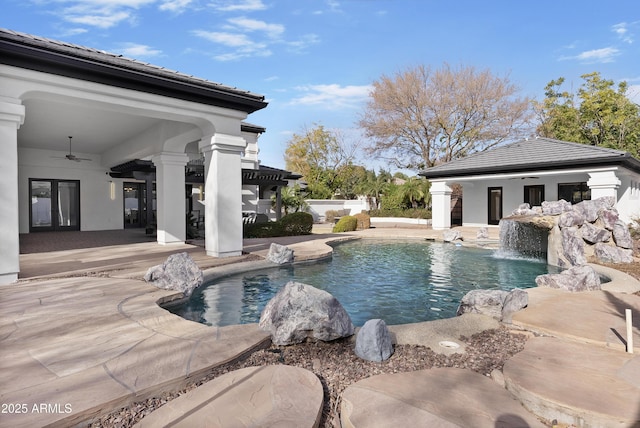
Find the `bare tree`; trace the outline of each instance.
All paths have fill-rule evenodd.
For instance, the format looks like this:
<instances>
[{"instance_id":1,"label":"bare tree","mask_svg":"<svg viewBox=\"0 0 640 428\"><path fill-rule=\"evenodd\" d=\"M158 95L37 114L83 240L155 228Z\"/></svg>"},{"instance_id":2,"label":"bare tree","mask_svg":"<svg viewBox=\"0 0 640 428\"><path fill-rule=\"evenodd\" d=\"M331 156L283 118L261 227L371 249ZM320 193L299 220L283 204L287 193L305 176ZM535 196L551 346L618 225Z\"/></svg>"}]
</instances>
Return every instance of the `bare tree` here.
<instances>
[{"instance_id":1,"label":"bare tree","mask_svg":"<svg viewBox=\"0 0 640 428\"><path fill-rule=\"evenodd\" d=\"M374 83L371 97L358 123L371 140L366 153L384 159L398 167L417 170L429 167L496 146L509 138L515 138L529 130L529 122L532 117L529 99L515 96L519 89L505 77L496 77L488 70L480 71L468 66L454 69L445 63L441 69L434 71L424 66L409 68L390 77L384 75Z\"/></svg>"}]
</instances>

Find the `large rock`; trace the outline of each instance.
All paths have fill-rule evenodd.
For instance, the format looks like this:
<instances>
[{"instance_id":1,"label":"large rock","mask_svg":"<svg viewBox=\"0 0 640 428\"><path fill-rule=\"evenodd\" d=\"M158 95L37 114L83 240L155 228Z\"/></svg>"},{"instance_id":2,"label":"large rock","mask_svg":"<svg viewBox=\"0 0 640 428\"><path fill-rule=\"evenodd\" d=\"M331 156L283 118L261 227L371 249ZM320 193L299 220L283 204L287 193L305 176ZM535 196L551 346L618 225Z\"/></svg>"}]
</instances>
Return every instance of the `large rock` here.
<instances>
[{"instance_id":1,"label":"large rock","mask_svg":"<svg viewBox=\"0 0 640 428\"><path fill-rule=\"evenodd\" d=\"M457 315L461 315L465 313L477 313L489 316L497 320L502 319L502 310L504 301L509 292L502 290L471 290L462 298L457 311Z\"/></svg>"},{"instance_id":2,"label":"large rock","mask_svg":"<svg viewBox=\"0 0 640 428\"><path fill-rule=\"evenodd\" d=\"M611 198L607 197L603 197L593 200L586 200L582 201L574 206L574 210L579 211L584 217L587 222L595 222L601 210L609 209L613 207L612 200L614 204L616 202Z\"/></svg>"},{"instance_id":3,"label":"large rock","mask_svg":"<svg viewBox=\"0 0 640 428\"><path fill-rule=\"evenodd\" d=\"M151 283L158 288L172 290L181 291L185 297L189 297L195 289L203 283L203 272L187 252L183 252L170 255L164 263L151 267L144 276L144 280Z\"/></svg>"},{"instance_id":4,"label":"large rock","mask_svg":"<svg viewBox=\"0 0 640 428\"><path fill-rule=\"evenodd\" d=\"M558 274L547 274L536 277L536 284L540 287L547 287L560 289L572 292L599 290L601 289L601 281L599 276L593 268L587 265L573 267Z\"/></svg>"},{"instance_id":5,"label":"large rock","mask_svg":"<svg viewBox=\"0 0 640 428\"><path fill-rule=\"evenodd\" d=\"M502 322L510 324L512 321L512 314L528 306L528 293L524 290L516 288L512 290L506 295L502 305L501 320Z\"/></svg>"},{"instance_id":6,"label":"large rock","mask_svg":"<svg viewBox=\"0 0 640 428\"><path fill-rule=\"evenodd\" d=\"M633 250L616 247L605 244L599 243L594 246L594 255L599 263L633 263Z\"/></svg>"},{"instance_id":7,"label":"large rock","mask_svg":"<svg viewBox=\"0 0 640 428\"><path fill-rule=\"evenodd\" d=\"M596 226L590 223L586 223L581 227L580 231L584 240L592 244L607 242L611 239L611 232L605 229Z\"/></svg>"},{"instance_id":8,"label":"large rock","mask_svg":"<svg viewBox=\"0 0 640 428\"><path fill-rule=\"evenodd\" d=\"M585 222L585 218L583 214L578 210L574 210L570 211L566 211L559 215L558 222L558 226L561 228L576 226L582 226Z\"/></svg>"},{"instance_id":9,"label":"large rock","mask_svg":"<svg viewBox=\"0 0 640 428\"><path fill-rule=\"evenodd\" d=\"M603 227L610 231L612 231L615 225L619 219L619 214L616 209L604 209L599 212L598 216L598 220Z\"/></svg>"},{"instance_id":10,"label":"large rock","mask_svg":"<svg viewBox=\"0 0 640 428\"><path fill-rule=\"evenodd\" d=\"M373 319L367 321L359 331L356 337L355 352L359 357L369 361L381 362L386 360L393 354L393 346L390 334L385 322L381 319Z\"/></svg>"},{"instance_id":11,"label":"large rock","mask_svg":"<svg viewBox=\"0 0 640 428\"><path fill-rule=\"evenodd\" d=\"M559 215L564 212L571 211L572 207L571 203L562 199L557 201L543 201L541 205L543 215Z\"/></svg>"},{"instance_id":12,"label":"large rock","mask_svg":"<svg viewBox=\"0 0 640 428\"><path fill-rule=\"evenodd\" d=\"M457 230L445 230L443 233L443 241L446 242L452 242L460 240L464 240L461 232Z\"/></svg>"},{"instance_id":13,"label":"large rock","mask_svg":"<svg viewBox=\"0 0 640 428\"><path fill-rule=\"evenodd\" d=\"M618 220L615 224L613 228L613 234L614 240L617 246L622 248L629 249L633 249L633 240L630 233L628 226L622 221Z\"/></svg>"},{"instance_id":14,"label":"large rock","mask_svg":"<svg viewBox=\"0 0 640 428\"><path fill-rule=\"evenodd\" d=\"M562 250L564 255L570 266L577 266L586 264L586 259L584 249L584 241L580 236L576 227L569 227L561 230L562 242ZM560 267L568 267L564 265L560 265Z\"/></svg>"},{"instance_id":15,"label":"large rock","mask_svg":"<svg viewBox=\"0 0 640 428\"><path fill-rule=\"evenodd\" d=\"M275 243L271 243L269 251L266 257L268 261L278 264L283 264L292 263L294 260L294 251L286 246Z\"/></svg>"},{"instance_id":16,"label":"large rock","mask_svg":"<svg viewBox=\"0 0 640 428\"><path fill-rule=\"evenodd\" d=\"M304 342L308 337L324 341L329 341L353 335L355 328L348 314L336 298L329 293L309 285L291 281L286 284L267 304L262 312L259 324L260 328L271 333L273 343L277 345L286 345Z\"/></svg>"}]
</instances>

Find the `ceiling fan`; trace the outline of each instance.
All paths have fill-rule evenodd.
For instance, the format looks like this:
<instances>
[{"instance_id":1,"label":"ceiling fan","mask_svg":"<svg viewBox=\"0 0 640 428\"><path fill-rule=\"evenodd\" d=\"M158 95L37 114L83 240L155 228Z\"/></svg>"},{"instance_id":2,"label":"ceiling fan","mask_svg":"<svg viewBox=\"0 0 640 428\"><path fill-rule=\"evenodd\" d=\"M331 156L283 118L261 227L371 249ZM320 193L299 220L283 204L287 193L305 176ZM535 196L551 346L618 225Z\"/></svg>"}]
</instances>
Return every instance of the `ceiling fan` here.
<instances>
[{"instance_id":1,"label":"ceiling fan","mask_svg":"<svg viewBox=\"0 0 640 428\"><path fill-rule=\"evenodd\" d=\"M55 156L52 158L67 159L73 161L79 162L82 161L91 161L91 159L89 158L82 158L78 157L72 153L71 146L71 142L72 136L68 136L69 140L69 153L63 157L55 157Z\"/></svg>"}]
</instances>

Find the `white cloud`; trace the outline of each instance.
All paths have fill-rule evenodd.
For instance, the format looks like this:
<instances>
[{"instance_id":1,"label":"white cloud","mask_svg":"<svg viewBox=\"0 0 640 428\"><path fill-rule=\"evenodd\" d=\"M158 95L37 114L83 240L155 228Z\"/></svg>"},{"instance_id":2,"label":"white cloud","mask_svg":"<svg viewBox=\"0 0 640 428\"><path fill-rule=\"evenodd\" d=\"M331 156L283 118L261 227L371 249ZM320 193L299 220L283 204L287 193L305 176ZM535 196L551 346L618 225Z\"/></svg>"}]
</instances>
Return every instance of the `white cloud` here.
<instances>
[{"instance_id":1,"label":"white cloud","mask_svg":"<svg viewBox=\"0 0 640 428\"><path fill-rule=\"evenodd\" d=\"M163 0L159 7L160 11L167 11L175 13L180 13L187 9L190 4L191 4L193 0Z\"/></svg>"},{"instance_id":2,"label":"white cloud","mask_svg":"<svg viewBox=\"0 0 640 428\"><path fill-rule=\"evenodd\" d=\"M212 56L219 61L230 61L237 60L248 57L264 57L272 55L272 51L268 48L268 44L254 41L245 34L225 32L211 32L200 30L196 30L191 33L197 36L209 41L229 48L233 48L233 51Z\"/></svg>"},{"instance_id":3,"label":"white cloud","mask_svg":"<svg viewBox=\"0 0 640 428\"><path fill-rule=\"evenodd\" d=\"M629 85L627 89L627 96L630 100L636 104L640 105L640 84L635 84L637 85Z\"/></svg>"},{"instance_id":4,"label":"white cloud","mask_svg":"<svg viewBox=\"0 0 640 428\"><path fill-rule=\"evenodd\" d=\"M211 4L216 10L228 12L243 11L254 11L263 10L268 7L260 0L244 0L240 1L236 0L218 0L220 1L215 1Z\"/></svg>"},{"instance_id":5,"label":"white cloud","mask_svg":"<svg viewBox=\"0 0 640 428\"><path fill-rule=\"evenodd\" d=\"M581 62L589 64L594 63L606 63L613 62L614 58L620 54L620 52L617 48L613 47L604 48L586 51L574 56L565 56L560 58L560 60L577 60Z\"/></svg>"},{"instance_id":6,"label":"white cloud","mask_svg":"<svg viewBox=\"0 0 640 428\"><path fill-rule=\"evenodd\" d=\"M112 28L124 22L135 22L138 17L136 11L146 6L158 5L159 10L168 12L179 13L183 11L192 4L193 0L57 0L49 2L57 6L52 12L63 20L67 22L105 29Z\"/></svg>"},{"instance_id":7,"label":"white cloud","mask_svg":"<svg viewBox=\"0 0 640 428\"><path fill-rule=\"evenodd\" d=\"M372 88L369 84L360 86L352 85L342 86L338 84L329 84L327 85L312 85L295 87L301 94L297 97L291 100L290 104L297 105L318 105L326 107L328 109L359 107L368 98Z\"/></svg>"},{"instance_id":8,"label":"white cloud","mask_svg":"<svg viewBox=\"0 0 640 428\"><path fill-rule=\"evenodd\" d=\"M283 34L285 30L284 26L280 24L270 24L263 21L251 19L244 17L230 18L228 22L232 24L238 31L246 31L248 32L259 31L263 32L269 36L269 37L276 38Z\"/></svg>"},{"instance_id":9,"label":"white cloud","mask_svg":"<svg viewBox=\"0 0 640 428\"><path fill-rule=\"evenodd\" d=\"M618 35L618 36L622 41L630 44L633 43L633 35L629 31L629 26L626 22L622 22L612 26L611 30Z\"/></svg>"},{"instance_id":10,"label":"white cloud","mask_svg":"<svg viewBox=\"0 0 640 428\"><path fill-rule=\"evenodd\" d=\"M123 43L117 51L128 57L135 58L143 58L156 57L162 55L162 51L160 50L154 49L146 45L139 44L133 43Z\"/></svg>"},{"instance_id":11,"label":"white cloud","mask_svg":"<svg viewBox=\"0 0 640 428\"><path fill-rule=\"evenodd\" d=\"M192 34L205 39L211 42L235 50L215 55L213 57L224 62L254 56L268 57L273 54L271 49L276 45L284 45L291 52L300 53L310 46L319 42L319 37L314 34L303 35L299 40L288 41L283 38L286 29L285 25L262 21L241 16L227 19L226 24L219 27L222 31L193 30Z\"/></svg>"},{"instance_id":12,"label":"white cloud","mask_svg":"<svg viewBox=\"0 0 640 428\"><path fill-rule=\"evenodd\" d=\"M306 34L299 39L294 41L290 41L284 42L289 52L298 53L303 53L312 45L320 43L320 37L315 34Z\"/></svg>"},{"instance_id":13,"label":"white cloud","mask_svg":"<svg viewBox=\"0 0 640 428\"><path fill-rule=\"evenodd\" d=\"M72 7L64 10L61 14L62 18L68 22L106 29L110 28L119 24L123 21L131 20L133 18L131 13L129 11L121 10L115 10L109 7L105 8L89 9L85 7Z\"/></svg>"}]
</instances>

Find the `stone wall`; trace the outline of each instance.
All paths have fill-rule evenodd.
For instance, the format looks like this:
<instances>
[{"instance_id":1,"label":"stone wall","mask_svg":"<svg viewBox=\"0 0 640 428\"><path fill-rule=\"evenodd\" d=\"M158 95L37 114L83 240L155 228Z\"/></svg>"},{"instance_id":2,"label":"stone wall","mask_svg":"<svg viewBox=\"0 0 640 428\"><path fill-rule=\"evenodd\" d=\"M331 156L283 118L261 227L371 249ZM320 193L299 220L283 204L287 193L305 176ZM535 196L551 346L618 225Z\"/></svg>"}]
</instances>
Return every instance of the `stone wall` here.
<instances>
[{"instance_id":1,"label":"stone wall","mask_svg":"<svg viewBox=\"0 0 640 428\"><path fill-rule=\"evenodd\" d=\"M587 258L594 257L599 263L633 263L633 242L627 225L619 219L618 213L614 206L615 198L605 197L594 200L586 200L574 205L563 200L550 202L546 201L540 206L531 207L527 204L523 204L501 223L501 235L503 226L511 222L517 222L539 230L548 230L547 243L547 260L549 264L565 268L587 264ZM523 248L526 254L528 248L538 244L521 239L517 244L509 243L511 248L518 247Z\"/></svg>"}]
</instances>

